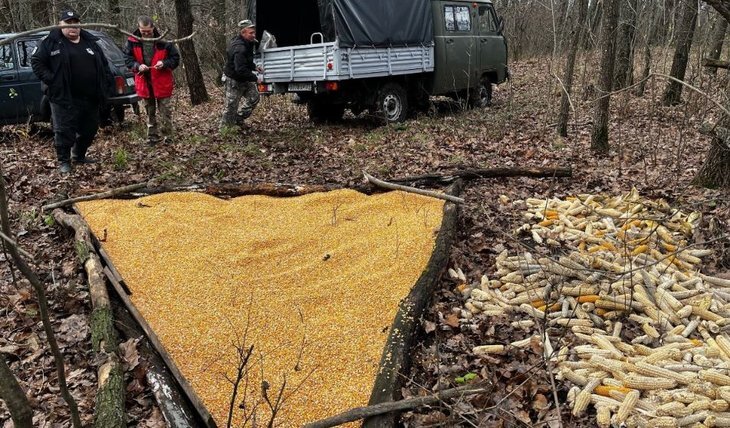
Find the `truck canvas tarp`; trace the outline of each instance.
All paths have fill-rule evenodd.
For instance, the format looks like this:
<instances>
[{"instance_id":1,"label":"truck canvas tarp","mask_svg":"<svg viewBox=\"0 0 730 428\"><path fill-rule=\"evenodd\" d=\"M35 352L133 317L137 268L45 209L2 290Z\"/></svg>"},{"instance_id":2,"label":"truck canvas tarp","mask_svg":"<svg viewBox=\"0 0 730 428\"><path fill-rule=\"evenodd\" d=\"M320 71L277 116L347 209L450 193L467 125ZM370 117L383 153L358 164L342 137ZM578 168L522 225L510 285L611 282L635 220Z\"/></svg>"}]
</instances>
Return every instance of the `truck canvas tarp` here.
<instances>
[{"instance_id":1,"label":"truck canvas tarp","mask_svg":"<svg viewBox=\"0 0 730 428\"><path fill-rule=\"evenodd\" d=\"M322 33L324 42L331 42L338 38L340 47L370 46L375 47L394 47L432 44L434 39L430 0L282 0L278 1L252 0L249 4L249 17L256 22L258 35L265 30L274 35L279 46L291 46L311 43L313 33Z\"/></svg>"}]
</instances>

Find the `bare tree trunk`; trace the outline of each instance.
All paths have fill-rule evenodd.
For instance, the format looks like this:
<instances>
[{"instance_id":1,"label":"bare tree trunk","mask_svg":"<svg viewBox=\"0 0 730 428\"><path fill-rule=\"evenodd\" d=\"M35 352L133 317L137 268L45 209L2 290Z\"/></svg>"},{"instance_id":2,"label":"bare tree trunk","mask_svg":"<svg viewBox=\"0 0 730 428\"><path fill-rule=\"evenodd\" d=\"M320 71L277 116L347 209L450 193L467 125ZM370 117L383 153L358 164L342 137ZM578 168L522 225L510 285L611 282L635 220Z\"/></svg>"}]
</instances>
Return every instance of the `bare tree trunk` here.
<instances>
[{"instance_id":1,"label":"bare tree trunk","mask_svg":"<svg viewBox=\"0 0 730 428\"><path fill-rule=\"evenodd\" d=\"M227 38L226 23L227 10L226 7L226 0L213 0L213 4L211 6L215 32L214 37L215 53L215 61L212 65L216 71L218 77L222 76L222 72L226 57Z\"/></svg>"},{"instance_id":2,"label":"bare tree trunk","mask_svg":"<svg viewBox=\"0 0 730 428\"><path fill-rule=\"evenodd\" d=\"M651 71L651 62L652 58L651 51L651 44L657 33L658 24L660 21L659 11L655 10L650 7L649 10L650 15L649 28L647 28L645 35L645 40L643 56L643 67L639 85L636 91L637 96L643 96L645 91L647 79Z\"/></svg>"},{"instance_id":3,"label":"bare tree trunk","mask_svg":"<svg viewBox=\"0 0 730 428\"><path fill-rule=\"evenodd\" d=\"M603 11L603 2L598 0L592 0L589 8L588 15L589 23L588 34L585 39L584 46L585 49L589 49L593 48L595 44L594 39L598 37L599 23L600 25L601 18Z\"/></svg>"},{"instance_id":4,"label":"bare tree trunk","mask_svg":"<svg viewBox=\"0 0 730 428\"><path fill-rule=\"evenodd\" d=\"M599 44L603 49L601 61L601 73L598 83L598 87L601 98L597 101L594 112L594 121L591 139L591 149L597 154L602 155L607 154L609 150L608 135L608 125L610 117L609 109L610 105L610 93L612 89L613 74L615 59L616 29L617 25L620 0L607 0L604 6L604 10L601 34L601 41Z\"/></svg>"},{"instance_id":5,"label":"bare tree trunk","mask_svg":"<svg viewBox=\"0 0 730 428\"><path fill-rule=\"evenodd\" d=\"M578 15L573 27L571 44L570 44L563 82L564 88L561 98L561 103L557 129L558 134L563 137L567 137L567 125L569 116L570 100L572 89L576 57L582 38L586 21L588 0L579 0L578 5Z\"/></svg>"},{"instance_id":6,"label":"bare tree trunk","mask_svg":"<svg viewBox=\"0 0 730 428\"><path fill-rule=\"evenodd\" d=\"M724 17L726 21L730 21L730 0L705 0L705 2L711 6L719 13Z\"/></svg>"},{"instance_id":7,"label":"bare tree trunk","mask_svg":"<svg viewBox=\"0 0 730 428\"><path fill-rule=\"evenodd\" d=\"M730 117L725 116L718 127L713 131L713 137L710 149L704 163L693 180L693 184L709 188L730 188Z\"/></svg>"},{"instance_id":8,"label":"bare tree trunk","mask_svg":"<svg viewBox=\"0 0 730 428\"><path fill-rule=\"evenodd\" d=\"M708 54L708 58L716 60L720 59L726 33L727 32L728 22L727 20L720 16L716 21L711 43L711 49ZM717 72L717 68L708 68L707 73L715 75Z\"/></svg>"},{"instance_id":9,"label":"bare tree trunk","mask_svg":"<svg viewBox=\"0 0 730 428\"><path fill-rule=\"evenodd\" d=\"M7 364L4 356L0 352L0 398L4 401L10 412L15 428L32 428L32 410L24 391L23 391L14 375Z\"/></svg>"},{"instance_id":10,"label":"bare tree trunk","mask_svg":"<svg viewBox=\"0 0 730 428\"><path fill-rule=\"evenodd\" d=\"M188 85L192 105L198 105L208 101L209 97L206 89L202 72L200 66L193 39L189 39L180 43L180 49ZM193 18L190 0L175 0L175 6L178 25L178 36L183 37L193 33Z\"/></svg>"},{"instance_id":11,"label":"bare tree trunk","mask_svg":"<svg viewBox=\"0 0 730 428\"><path fill-rule=\"evenodd\" d=\"M681 0L682 16L678 30L677 39L677 43L670 74L673 77L679 80L684 80L695 29L698 9L696 0ZM683 85L675 81L670 81L663 98L663 104L668 106L678 104L681 100L681 96Z\"/></svg>"},{"instance_id":12,"label":"bare tree trunk","mask_svg":"<svg viewBox=\"0 0 730 428\"><path fill-rule=\"evenodd\" d=\"M121 9L119 0L108 0L108 11L111 23L117 23L121 22Z\"/></svg>"},{"instance_id":13,"label":"bare tree trunk","mask_svg":"<svg viewBox=\"0 0 730 428\"><path fill-rule=\"evenodd\" d=\"M623 0L620 14L616 58L616 65L614 74L613 87L616 89L621 89L631 84L633 73L633 63L635 40L635 31L637 20L637 0Z\"/></svg>"},{"instance_id":14,"label":"bare tree trunk","mask_svg":"<svg viewBox=\"0 0 730 428\"><path fill-rule=\"evenodd\" d=\"M31 13L34 21L40 26L45 26L53 23L55 18L51 19L51 6L48 0L34 0L31 4Z\"/></svg>"}]
</instances>

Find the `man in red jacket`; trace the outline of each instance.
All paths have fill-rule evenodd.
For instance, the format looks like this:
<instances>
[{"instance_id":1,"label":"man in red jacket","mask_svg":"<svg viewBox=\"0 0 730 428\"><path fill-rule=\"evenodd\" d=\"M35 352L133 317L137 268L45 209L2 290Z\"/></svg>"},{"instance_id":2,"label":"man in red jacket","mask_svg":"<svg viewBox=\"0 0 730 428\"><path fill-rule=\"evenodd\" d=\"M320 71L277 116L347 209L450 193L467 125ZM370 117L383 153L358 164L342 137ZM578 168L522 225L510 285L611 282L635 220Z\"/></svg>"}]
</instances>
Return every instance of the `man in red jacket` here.
<instances>
[{"instance_id":1,"label":"man in red jacket","mask_svg":"<svg viewBox=\"0 0 730 428\"><path fill-rule=\"evenodd\" d=\"M148 143L155 144L161 140L166 141L172 136L171 99L174 83L173 70L179 65L180 57L178 50L173 44L162 40L147 41L143 39L159 39L160 35L154 25L152 18L141 15L138 19L138 28L133 34L137 37L129 37L124 50L127 67L135 73L135 82L137 94L143 101L147 116L148 136ZM156 113L159 111L161 125L158 130Z\"/></svg>"}]
</instances>

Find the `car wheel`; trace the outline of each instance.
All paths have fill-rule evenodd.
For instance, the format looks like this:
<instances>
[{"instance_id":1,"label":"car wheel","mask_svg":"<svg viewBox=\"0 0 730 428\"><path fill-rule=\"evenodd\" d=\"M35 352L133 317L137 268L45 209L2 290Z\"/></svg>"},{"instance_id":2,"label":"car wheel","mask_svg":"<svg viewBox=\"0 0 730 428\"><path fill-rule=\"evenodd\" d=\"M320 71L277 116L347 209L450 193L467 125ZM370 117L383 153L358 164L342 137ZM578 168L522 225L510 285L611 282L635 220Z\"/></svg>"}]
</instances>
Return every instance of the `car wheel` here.
<instances>
[{"instance_id":1,"label":"car wheel","mask_svg":"<svg viewBox=\"0 0 730 428\"><path fill-rule=\"evenodd\" d=\"M490 81L486 78L475 88L473 88L470 94L470 106L476 108L482 108L487 107L491 105L492 97L492 85Z\"/></svg>"},{"instance_id":2,"label":"car wheel","mask_svg":"<svg viewBox=\"0 0 730 428\"><path fill-rule=\"evenodd\" d=\"M392 83L387 83L380 88L376 103L376 111L381 118L387 123L398 123L406 120L408 113L408 101L406 92L400 84Z\"/></svg>"}]
</instances>

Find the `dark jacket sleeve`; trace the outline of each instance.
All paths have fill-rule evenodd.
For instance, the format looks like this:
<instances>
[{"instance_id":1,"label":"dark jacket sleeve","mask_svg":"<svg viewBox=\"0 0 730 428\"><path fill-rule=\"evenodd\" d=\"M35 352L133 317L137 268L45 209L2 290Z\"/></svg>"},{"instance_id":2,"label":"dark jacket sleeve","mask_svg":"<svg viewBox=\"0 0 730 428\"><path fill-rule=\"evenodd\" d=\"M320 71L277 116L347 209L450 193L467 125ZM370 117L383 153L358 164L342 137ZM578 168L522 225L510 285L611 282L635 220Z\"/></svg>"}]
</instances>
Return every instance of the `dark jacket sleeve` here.
<instances>
[{"instance_id":1,"label":"dark jacket sleeve","mask_svg":"<svg viewBox=\"0 0 730 428\"><path fill-rule=\"evenodd\" d=\"M253 62L253 52L249 52L252 48L242 45L237 47L234 53L234 64L236 75L241 76L238 80L250 82L257 82L257 77L253 72L255 69L255 65Z\"/></svg>"},{"instance_id":2,"label":"dark jacket sleeve","mask_svg":"<svg viewBox=\"0 0 730 428\"><path fill-rule=\"evenodd\" d=\"M178 50L176 46L172 43L167 43L166 49L168 54L163 62L164 67L174 70L179 66L180 60L180 55Z\"/></svg>"},{"instance_id":3,"label":"dark jacket sleeve","mask_svg":"<svg viewBox=\"0 0 730 428\"><path fill-rule=\"evenodd\" d=\"M31 66L34 73L41 81L47 85L51 84L53 77L53 73L50 68L50 52L48 39L45 39L39 43L36 50L31 57Z\"/></svg>"},{"instance_id":4,"label":"dark jacket sleeve","mask_svg":"<svg viewBox=\"0 0 730 428\"><path fill-rule=\"evenodd\" d=\"M137 62L132 52L133 48L132 42L128 39L123 50L124 55L125 59L125 64L127 68L136 73L138 70L140 64Z\"/></svg>"}]
</instances>

